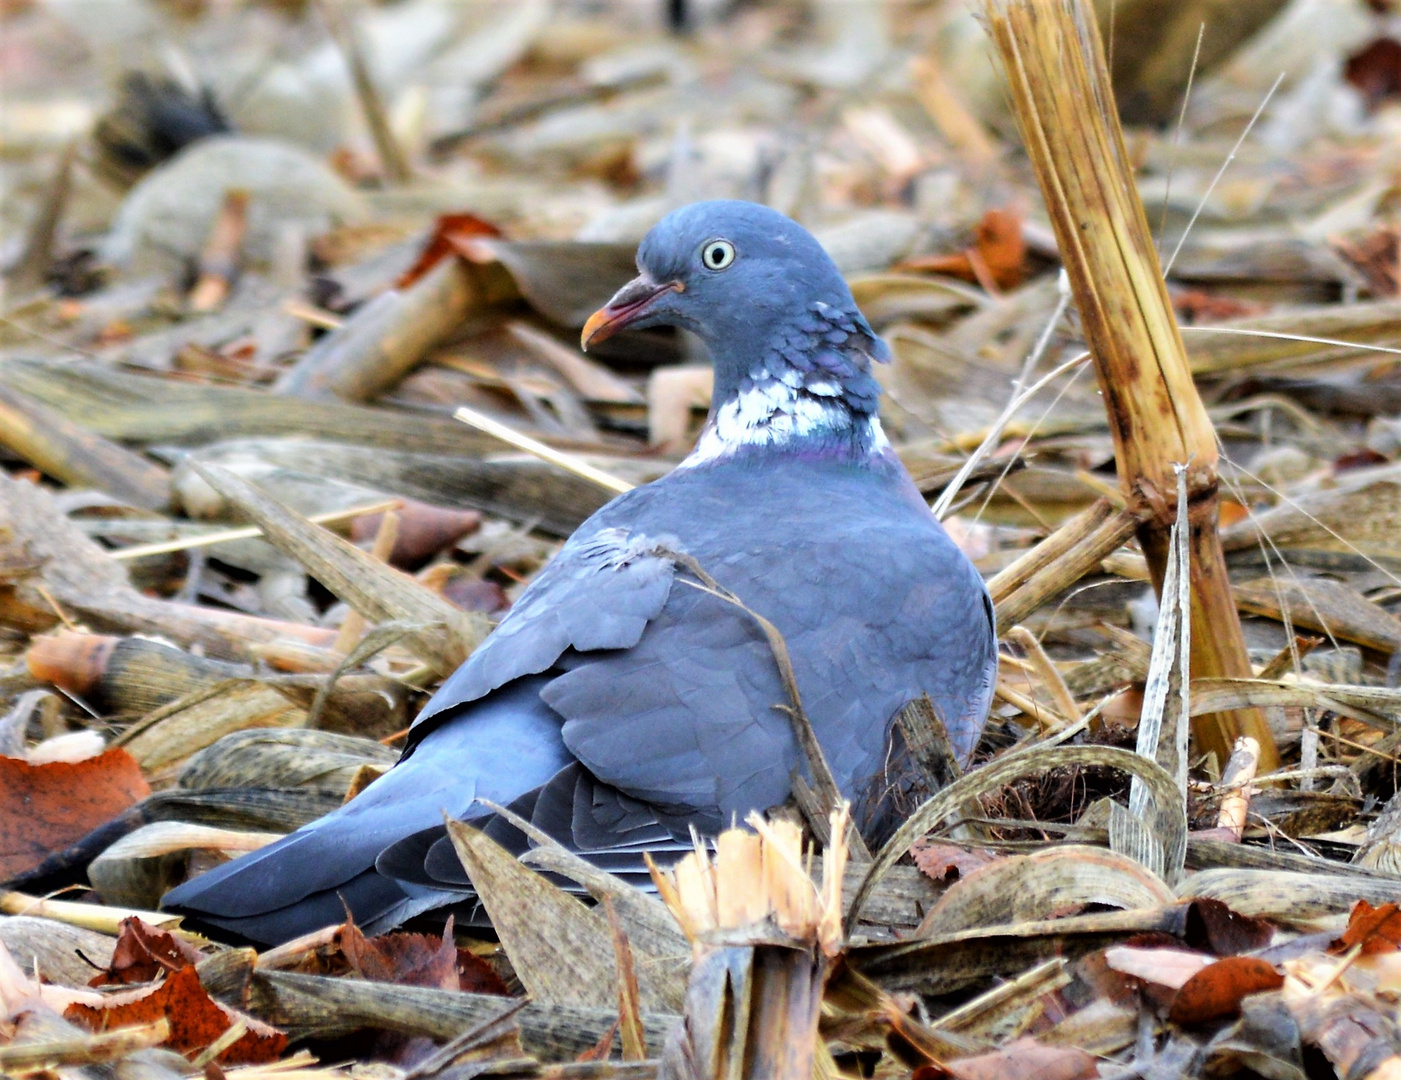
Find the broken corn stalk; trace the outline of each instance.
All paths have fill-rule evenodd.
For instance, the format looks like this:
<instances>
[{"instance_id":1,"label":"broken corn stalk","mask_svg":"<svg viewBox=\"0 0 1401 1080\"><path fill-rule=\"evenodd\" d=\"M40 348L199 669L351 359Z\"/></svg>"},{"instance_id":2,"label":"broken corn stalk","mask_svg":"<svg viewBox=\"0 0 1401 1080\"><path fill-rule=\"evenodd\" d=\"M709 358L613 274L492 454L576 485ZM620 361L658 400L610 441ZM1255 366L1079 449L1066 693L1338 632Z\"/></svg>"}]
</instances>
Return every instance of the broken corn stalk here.
<instances>
[{"instance_id":1,"label":"broken corn stalk","mask_svg":"<svg viewBox=\"0 0 1401 1080\"><path fill-rule=\"evenodd\" d=\"M809 877L810 853L804 851L800 826L790 821L768 822L755 813L746 820L754 832L731 828L719 836L713 861L700 844L668 873L652 866L652 875L661 895L693 945L694 962L687 989L683 1021L664 1052L662 1074L699 1080L810 1080L819 1051L818 1022L826 977L842 946L841 885L848 851L839 838L825 852L821 884ZM832 838L846 836L850 808L844 803L830 815Z\"/></svg>"}]
</instances>

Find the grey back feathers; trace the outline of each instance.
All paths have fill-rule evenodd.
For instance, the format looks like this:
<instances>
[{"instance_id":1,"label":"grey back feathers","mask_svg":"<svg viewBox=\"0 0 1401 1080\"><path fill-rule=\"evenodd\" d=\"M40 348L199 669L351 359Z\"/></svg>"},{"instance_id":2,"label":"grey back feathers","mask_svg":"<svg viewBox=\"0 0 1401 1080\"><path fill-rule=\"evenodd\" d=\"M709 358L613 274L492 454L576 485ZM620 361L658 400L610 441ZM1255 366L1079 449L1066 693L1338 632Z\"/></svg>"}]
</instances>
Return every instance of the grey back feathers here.
<instances>
[{"instance_id":1,"label":"grey back feathers","mask_svg":"<svg viewBox=\"0 0 1401 1080\"><path fill-rule=\"evenodd\" d=\"M667 552L682 552L784 635L805 708L839 785L869 836L877 840L899 822L899 794L910 786L891 725L906 702L928 693L966 763L982 731L997 666L991 607L979 575L938 524L880 434L871 362L887 355L832 264L809 234L783 216L748 203L704 203L677 211L650 232L638 255L645 282L675 282L635 324L669 322L699 332L716 358L716 404L690 467L615 499L579 528L487 640L422 709L400 763L348 805L275 844L199 877L167 894L165 905L227 935L263 942L284 940L339 918L341 896L362 924L385 927L430 907L471 900L471 887L443 835L441 813L475 821L516 851L529 841L475 800L506 804L571 848L640 885L646 881L642 852L673 853L686 847L691 826L712 833L735 816L783 802L805 764L784 710L787 698L769 643L749 613L708 593Z\"/></svg>"}]
</instances>

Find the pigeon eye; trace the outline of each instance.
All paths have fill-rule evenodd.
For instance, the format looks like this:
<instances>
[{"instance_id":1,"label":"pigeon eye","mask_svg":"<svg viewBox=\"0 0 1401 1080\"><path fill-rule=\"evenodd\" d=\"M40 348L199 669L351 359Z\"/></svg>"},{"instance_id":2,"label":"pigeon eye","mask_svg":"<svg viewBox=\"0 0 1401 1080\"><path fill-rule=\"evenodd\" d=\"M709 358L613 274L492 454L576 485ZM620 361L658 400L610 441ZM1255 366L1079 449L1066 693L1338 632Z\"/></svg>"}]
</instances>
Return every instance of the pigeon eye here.
<instances>
[{"instance_id":1,"label":"pigeon eye","mask_svg":"<svg viewBox=\"0 0 1401 1080\"><path fill-rule=\"evenodd\" d=\"M728 241L721 239L714 239L704 244L701 250L701 259L706 268L716 271L723 270L730 266L734 261L736 253L733 245Z\"/></svg>"}]
</instances>

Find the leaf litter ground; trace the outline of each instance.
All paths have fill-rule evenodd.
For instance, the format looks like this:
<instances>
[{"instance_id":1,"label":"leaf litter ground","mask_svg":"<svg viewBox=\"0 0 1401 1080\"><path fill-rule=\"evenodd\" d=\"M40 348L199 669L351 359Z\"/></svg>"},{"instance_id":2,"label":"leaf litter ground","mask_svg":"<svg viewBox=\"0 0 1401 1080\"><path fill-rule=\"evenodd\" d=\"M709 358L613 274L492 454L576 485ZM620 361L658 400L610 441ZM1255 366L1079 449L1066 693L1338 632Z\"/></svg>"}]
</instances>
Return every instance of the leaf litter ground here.
<instances>
[{"instance_id":1,"label":"leaf litter ground","mask_svg":"<svg viewBox=\"0 0 1401 1080\"><path fill-rule=\"evenodd\" d=\"M1206 30L1193 63L1201 4L1118 3L1111 61L1139 182L1223 461L1222 539L1257 678L1190 682L1187 712L1261 707L1285 763L1273 776L1195 753L1185 801L1128 774L1162 619L1141 551L1118 521L1112 445L1040 199L978 28L955 4L671 5L691 21L675 29L661 4L460 5L418 0L349 9L354 34L326 33L324 4L110 2L169 47L163 56L55 3L0 4L6 39L4 316L0 323L0 653L0 874L0 1072L75 1076L113 1059L157 1074L459 1076L469 1072L655 1075L693 955L667 908L597 875L583 884L613 907L587 909L465 834L457 845L494 884L501 939L459 927L367 939L351 924L258 955L196 938L154 908L170 885L328 811L389 767L412 715L579 521L609 497L595 482L451 419L465 405L627 485L661 476L691 444L709 402L709 375L688 341L650 332L580 355L575 330L629 272L637 238L669 207L700 197L760 197L815 229L894 351L883 418L900 456L994 586L1004 640L998 700L973 771L875 876L857 861L845 873L849 937L828 986L820 1067L856 1076L1392 1075L1397 1065L1401 657L1401 395L1395 142L1398 45L1368 5L1261 4L1256 25ZM1109 538L1104 554L1072 567L1074 543L1037 568L1018 561L1049 535ZM588 873L544 846L530 863L566 877ZM346 73L358 50L378 73L368 86ZM1157 849L1134 840L1131 820L1153 822Z\"/></svg>"}]
</instances>

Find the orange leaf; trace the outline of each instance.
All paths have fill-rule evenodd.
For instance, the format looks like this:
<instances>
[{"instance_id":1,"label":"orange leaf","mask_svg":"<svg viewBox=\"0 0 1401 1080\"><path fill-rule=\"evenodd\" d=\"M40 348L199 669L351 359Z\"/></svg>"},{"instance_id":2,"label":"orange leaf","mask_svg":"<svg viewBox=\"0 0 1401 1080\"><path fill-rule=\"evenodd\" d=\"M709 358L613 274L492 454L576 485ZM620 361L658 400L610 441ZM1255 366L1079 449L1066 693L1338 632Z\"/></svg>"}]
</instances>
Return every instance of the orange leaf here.
<instances>
[{"instance_id":1,"label":"orange leaf","mask_svg":"<svg viewBox=\"0 0 1401 1080\"><path fill-rule=\"evenodd\" d=\"M1012 288L1021 283L1025 276L1026 247L1022 232L1021 215L1012 210L991 209L987 212L975 230L976 248L1000 289Z\"/></svg>"},{"instance_id":2,"label":"orange leaf","mask_svg":"<svg viewBox=\"0 0 1401 1080\"><path fill-rule=\"evenodd\" d=\"M136 761L124 750L116 748L77 763L58 762L35 765L21 759L0 757L0 881L37 867L51 852L60 851L151 793Z\"/></svg>"},{"instance_id":3,"label":"orange leaf","mask_svg":"<svg viewBox=\"0 0 1401 1080\"><path fill-rule=\"evenodd\" d=\"M97 975L89 982L90 986L152 982L160 973L177 971L199 962L204 956L194 946L170 933L154 927L134 916L122 921L120 934L107 970Z\"/></svg>"},{"instance_id":4,"label":"orange leaf","mask_svg":"<svg viewBox=\"0 0 1401 1080\"><path fill-rule=\"evenodd\" d=\"M443 259L451 255L462 256L464 242L475 236L499 237L503 234L496 226L469 213L441 215L438 219L433 233L416 262L396 283L396 288L403 289L418 281Z\"/></svg>"},{"instance_id":5,"label":"orange leaf","mask_svg":"<svg viewBox=\"0 0 1401 1080\"><path fill-rule=\"evenodd\" d=\"M287 1043L286 1035L252 1018L234 1011L211 999L201 984L194 967L187 967L171 974L156 987L114 995L100 1008L77 1004L68 1007L64 1017L95 1031L166 1019L170 1026L170 1035L165 1045L174 1051L190 1056L209 1046L237 1021L242 1021L249 1030L217 1057L220 1064L261 1064L277 1060Z\"/></svg>"},{"instance_id":6,"label":"orange leaf","mask_svg":"<svg viewBox=\"0 0 1401 1080\"><path fill-rule=\"evenodd\" d=\"M1203 969L1184 984L1174 998L1168 1016L1177 1024L1194 1025L1238 1014L1242 998L1251 994L1280 988L1285 980L1270 963L1258 958L1237 956L1221 959Z\"/></svg>"},{"instance_id":7,"label":"orange leaf","mask_svg":"<svg viewBox=\"0 0 1401 1080\"><path fill-rule=\"evenodd\" d=\"M1225 528L1244 520L1250 516L1250 510L1241 504L1228 499L1220 499L1219 504L1219 514L1218 527Z\"/></svg>"},{"instance_id":8,"label":"orange leaf","mask_svg":"<svg viewBox=\"0 0 1401 1080\"><path fill-rule=\"evenodd\" d=\"M945 274L996 289L1014 288L1024 280L1026 275L1026 246L1021 227L1021 215L1013 210L992 209L987 212L974 230L974 245L957 254L920 256L905 261L899 268Z\"/></svg>"},{"instance_id":9,"label":"orange leaf","mask_svg":"<svg viewBox=\"0 0 1401 1080\"><path fill-rule=\"evenodd\" d=\"M1345 952L1359 944L1363 955L1396 951L1401 944L1401 914L1396 903L1386 903L1374 909L1366 900L1359 900L1351 913L1347 927L1342 936L1333 942L1330 951L1337 953Z\"/></svg>"}]
</instances>

